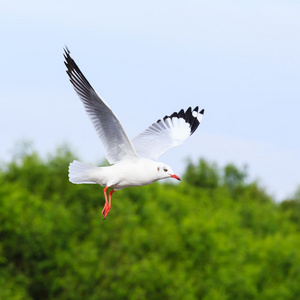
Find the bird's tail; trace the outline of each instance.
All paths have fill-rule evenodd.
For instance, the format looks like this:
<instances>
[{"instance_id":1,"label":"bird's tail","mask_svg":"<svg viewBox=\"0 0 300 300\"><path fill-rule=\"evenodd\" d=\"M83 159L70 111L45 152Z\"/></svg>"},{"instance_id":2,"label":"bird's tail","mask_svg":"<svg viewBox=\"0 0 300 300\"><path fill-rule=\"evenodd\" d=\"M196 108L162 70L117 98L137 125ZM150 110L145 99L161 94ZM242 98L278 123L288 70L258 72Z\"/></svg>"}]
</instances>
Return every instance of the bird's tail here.
<instances>
[{"instance_id":1,"label":"bird's tail","mask_svg":"<svg viewBox=\"0 0 300 300\"><path fill-rule=\"evenodd\" d=\"M94 175L93 177L94 171L95 171L99 168L98 167L80 162L76 160L74 160L69 166L69 181L76 184L86 183L87 184L93 184L97 183L93 180Z\"/></svg>"}]
</instances>

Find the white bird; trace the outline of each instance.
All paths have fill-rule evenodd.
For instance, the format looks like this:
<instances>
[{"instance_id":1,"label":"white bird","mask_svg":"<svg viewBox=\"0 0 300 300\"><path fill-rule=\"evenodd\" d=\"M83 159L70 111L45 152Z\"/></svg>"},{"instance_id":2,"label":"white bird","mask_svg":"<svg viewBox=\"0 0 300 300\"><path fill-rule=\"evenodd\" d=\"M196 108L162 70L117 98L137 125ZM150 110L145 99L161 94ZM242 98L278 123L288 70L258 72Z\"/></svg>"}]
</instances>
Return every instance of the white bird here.
<instances>
[{"instance_id":1,"label":"white bird","mask_svg":"<svg viewBox=\"0 0 300 300\"><path fill-rule=\"evenodd\" d=\"M119 121L107 104L102 100L84 76L75 62L70 55L70 51L66 48L64 52L65 63L70 80L97 132L104 146L106 153L106 157L111 166L98 167L80 162L75 160L69 165L69 178L70 182L77 184L87 183L92 184L98 184L104 187L105 204L102 213L105 219L111 207L111 198L114 191L128 187L148 185L156 181L170 177L179 180L181 180L166 163L157 162L158 157L171 148L181 145L189 136L193 134L199 125L204 113L204 108L198 113L198 106L192 110L190 106L185 112L183 109L159 120L151 125L143 132L131 140L127 136ZM112 188L108 195L107 199L107 188Z\"/></svg>"}]
</instances>

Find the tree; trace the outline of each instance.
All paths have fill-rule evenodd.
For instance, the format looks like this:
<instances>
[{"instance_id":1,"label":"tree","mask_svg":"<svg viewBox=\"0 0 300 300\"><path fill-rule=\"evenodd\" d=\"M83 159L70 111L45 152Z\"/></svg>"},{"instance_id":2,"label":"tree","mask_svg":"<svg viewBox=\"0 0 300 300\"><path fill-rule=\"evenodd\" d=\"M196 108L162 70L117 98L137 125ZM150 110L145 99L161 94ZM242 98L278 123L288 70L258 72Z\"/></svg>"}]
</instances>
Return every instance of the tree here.
<instances>
[{"instance_id":1,"label":"tree","mask_svg":"<svg viewBox=\"0 0 300 300\"><path fill-rule=\"evenodd\" d=\"M184 174L184 179L192 185L199 187L206 188L210 189L215 188L218 186L220 178L219 177L219 172L217 167L216 164L211 164L207 163L204 159L200 159L198 165L194 165L192 162L188 162L188 164L185 175Z\"/></svg>"},{"instance_id":2,"label":"tree","mask_svg":"<svg viewBox=\"0 0 300 300\"><path fill-rule=\"evenodd\" d=\"M63 147L44 160L34 151L30 151L2 167L0 174L0 202L0 298L9 299L209 299L296 299L300 293L300 234L295 219L291 218L289 202L277 205L256 182L245 182L246 171L230 165L222 169L202 159L196 164L189 163L183 181L178 185L158 183L148 186L121 190L114 199L109 217L104 222L100 216L104 201L102 189L95 185L74 185L68 182L67 171L68 165L74 156L68 148Z\"/></svg>"}]
</instances>

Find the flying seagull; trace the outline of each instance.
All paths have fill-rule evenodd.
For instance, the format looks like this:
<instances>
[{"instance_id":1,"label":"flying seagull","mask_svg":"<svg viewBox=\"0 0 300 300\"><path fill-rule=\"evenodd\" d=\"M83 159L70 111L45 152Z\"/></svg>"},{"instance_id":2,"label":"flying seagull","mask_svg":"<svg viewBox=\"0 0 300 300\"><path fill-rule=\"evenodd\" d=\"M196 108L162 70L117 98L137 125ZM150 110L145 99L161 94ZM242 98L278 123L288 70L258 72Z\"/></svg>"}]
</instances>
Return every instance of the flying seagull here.
<instances>
[{"instance_id":1,"label":"flying seagull","mask_svg":"<svg viewBox=\"0 0 300 300\"><path fill-rule=\"evenodd\" d=\"M87 164L74 160L69 166L69 181L76 184L98 184L104 187L105 204L102 212L104 220L111 209L111 198L113 193L118 190L128 187L148 185L162 179L169 178L173 178L177 180L181 180L179 176L175 175L170 166L157 160L161 155L171 148L181 145L187 138L195 132L199 125L204 113L204 108L200 112L198 106L193 109L190 107L185 111L182 109L178 112L168 115L154 123L141 133L131 140L127 136L122 126L117 118L109 107L98 95L94 89L82 73L77 65L70 55L68 48L64 48L64 53L65 63L70 81L83 104L85 110L92 122L105 149L107 161L112 165L103 167L99 167ZM107 195L108 188L112 188L112 190Z\"/></svg>"}]
</instances>

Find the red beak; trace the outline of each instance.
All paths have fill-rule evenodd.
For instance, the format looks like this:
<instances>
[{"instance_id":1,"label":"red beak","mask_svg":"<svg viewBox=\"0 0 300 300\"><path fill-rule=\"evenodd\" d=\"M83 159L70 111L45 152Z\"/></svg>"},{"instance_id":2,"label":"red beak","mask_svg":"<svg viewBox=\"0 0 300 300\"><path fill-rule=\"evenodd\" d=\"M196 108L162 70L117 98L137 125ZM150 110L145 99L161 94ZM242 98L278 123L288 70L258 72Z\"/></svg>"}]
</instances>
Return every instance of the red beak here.
<instances>
[{"instance_id":1,"label":"red beak","mask_svg":"<svg viewBox=\"0 0 300 300\"><path fill-rule=\"evenodd\" d=\"M178 176L174 174L172 175L170 174L171 177L180 181L181 181L181 178Z\"/></svg>"}]
</instances>

